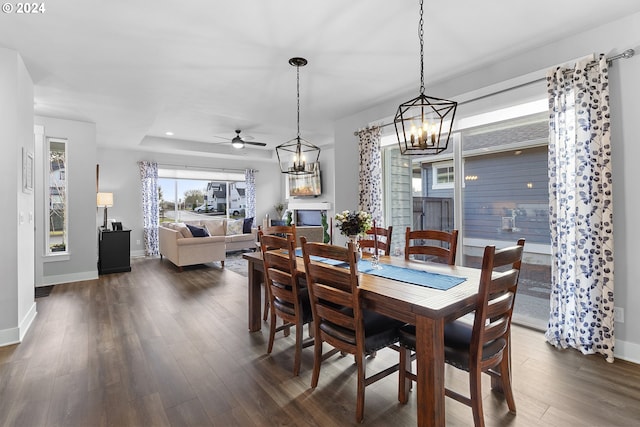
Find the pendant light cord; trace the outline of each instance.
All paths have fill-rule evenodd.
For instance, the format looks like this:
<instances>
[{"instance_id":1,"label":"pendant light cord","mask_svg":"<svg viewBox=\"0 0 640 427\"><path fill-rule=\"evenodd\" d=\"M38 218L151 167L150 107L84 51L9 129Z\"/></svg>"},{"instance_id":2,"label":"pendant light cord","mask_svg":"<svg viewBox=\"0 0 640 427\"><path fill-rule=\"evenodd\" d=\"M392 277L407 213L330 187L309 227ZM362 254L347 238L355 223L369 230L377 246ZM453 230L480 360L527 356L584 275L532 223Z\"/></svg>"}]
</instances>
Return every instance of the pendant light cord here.
<instances>
[{"instance_id":1,"label":"pendant light cord","mask_svg":"<svg viewBox=\"0 0 640 427\"><path fill-rule=\"evenodd\" d=\"M420 88L420 94L424 95L425 91L424 80L424 32L423 27L424 23L423 16L423 0L420 0L420 11L419 30L420 52L420 79L421 83Z\"/></svg>"},{"instance_id":2,"label":"pendant light cord","mask_svg":"<svg viewBox=\"0 0 640 427\"><path fill-rule=\"evenodd\" d=\"M299 88L300 84L299 71L300 65L296 66L297 74L297 136L298 142L300 139L300 92Z\"/></svg>"}]
</instances>

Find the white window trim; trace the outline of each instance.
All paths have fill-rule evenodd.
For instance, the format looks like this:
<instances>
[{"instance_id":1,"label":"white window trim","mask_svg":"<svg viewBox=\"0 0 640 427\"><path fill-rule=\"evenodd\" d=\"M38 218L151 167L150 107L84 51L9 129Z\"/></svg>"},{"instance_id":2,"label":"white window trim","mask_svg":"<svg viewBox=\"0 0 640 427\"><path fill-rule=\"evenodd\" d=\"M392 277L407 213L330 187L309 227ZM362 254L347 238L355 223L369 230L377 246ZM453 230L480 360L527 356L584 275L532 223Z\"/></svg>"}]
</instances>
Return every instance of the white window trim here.
<instances>
[{"instance_id":1,"label":"white window trim","mask_svg":"<svg viewBox=\"0 0 640 427\"><path fill-rule=\"evenodd\" d=\"M440 162L432 164L432 186L431 186L433 190L448 189L453 189L455 184L455 169L453 160L450 161ZM448 168L450 167L454 168L454 181L447 183L438 183L437 180L438 170L442 168Z\"/></svg>"},{"instance_id":2,"label":"white window trim","mask_svg":"<svg viewBox=\"0 0 640 427\"><path fill-rule=\"evenodd\" d=\"M65 144L65 201L67 213L64 226L68 237L69 230L68 225L69 194L68 165L69 144L67 138L45 137L43 161L44 161L43 170L45 171L44 175L43 196L45 201L44 205L43 228L45 234L44 238L43 259L44 262L49 262L66 261L70 259L70 244L67 237L66 247L65 251L55 252L50 252L50 174L50 151L51 141Z\"/></svg>"}]
</instances>

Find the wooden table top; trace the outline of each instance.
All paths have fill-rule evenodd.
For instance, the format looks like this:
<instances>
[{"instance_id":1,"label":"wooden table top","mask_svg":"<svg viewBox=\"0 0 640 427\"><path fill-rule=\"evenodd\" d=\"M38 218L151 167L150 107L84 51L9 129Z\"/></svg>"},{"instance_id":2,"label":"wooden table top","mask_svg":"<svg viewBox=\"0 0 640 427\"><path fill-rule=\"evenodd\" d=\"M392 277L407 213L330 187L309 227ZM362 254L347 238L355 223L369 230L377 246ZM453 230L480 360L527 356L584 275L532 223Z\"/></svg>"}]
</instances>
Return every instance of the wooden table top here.
<instances>
[{"instance_id":1,"label":"wooden table top","mask_svg":"<svg viewBox=\"0 0 640 427\"><path fill-rule=\"evenodd\" d=\"M380 256L380 263L403 267L423 270L434 273L465 277L466 281L447 290L441 290L407 283L365 273L359 273L359 285L361 295L366 301L369 308L389 314L394 311L393 317L414 324L415 315L422 315L433 319L440 318L452 320L474 310L480 276L480 269L409 260L403 258L387 256ZM258 252L243 254L244 259L256 262L262 262L262 254ZM304 265L302 257L298 257L297 268L304 273Z\"/></svg>"}]
</instances>

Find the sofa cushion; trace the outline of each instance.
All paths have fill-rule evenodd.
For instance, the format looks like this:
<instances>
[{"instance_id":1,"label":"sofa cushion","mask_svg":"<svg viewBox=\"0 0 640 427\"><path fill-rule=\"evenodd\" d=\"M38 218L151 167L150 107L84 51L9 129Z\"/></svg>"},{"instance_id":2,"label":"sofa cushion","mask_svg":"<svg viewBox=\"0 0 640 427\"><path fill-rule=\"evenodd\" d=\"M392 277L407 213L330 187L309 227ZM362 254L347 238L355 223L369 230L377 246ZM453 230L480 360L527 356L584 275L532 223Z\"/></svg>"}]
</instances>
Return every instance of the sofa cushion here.
<instances>
[{"instance_id":1,"label":"sofa cushion","mask_svg":"<svg viewBox=\"0 0 640 427\"><path fill-rule=\"evenodd\" d=\"M254 218L252 217L248 218L245 218L243 221L243 233L251 233L251 229L253 224Z\"/></svg>"},{"instance_id":2,"label":"sofa cushion","mask_svg":"<svg viewBox=\"0 0 640 427\"><path fill-rule=\"evenodd\" d=\"M255 241L255 236L252 234L236 234L234 235L230 235L225 237L225 241L228 242L240 242Z\"/></svg>"},{"instance_id":3,"label":"sofa cushion","mask_svg":"<svg viewBox=\"0 0 640 427\"><path fill-rule=\"evenodd\" d=\"M173 223L173 228L177 231L181 233L182 237L187 238L193 237L192 233L186 225L187 224L181 223Z\"/></svg>"},{"instance_id":4,"label":"sofa cushion","mask_svg":"<svg viewBox=\"0 0 640 427\"><path fill-rule=\"evenodd\" d=\"M186 225L190 231L194 238L195 237L207 237L210 235L209 234L206 228L189 224L186 224Z\"/></svg>"},{"instance_id":5,"label":"sofa cushion","mask_svg":"<svg viewBox=\"0 0 640 427\"><path fill-rule=\"evenodd\" d=\"M243 220L229 220L227 223L227 230L226 234L229 235L242 234L243 224Z\"/></svg>"},{"instance_id":6,"label":"sofa cushion","mask_svg":"<svg viewBox=\"0 0 640 427\"><path fill-rule=\"evenodd\" d=\"M215 219L211 220L202 220L201 223L206 227L208 231L211 236L224 236L226 233L226 221L223 219Z\"/></svg>"}]
</instances>

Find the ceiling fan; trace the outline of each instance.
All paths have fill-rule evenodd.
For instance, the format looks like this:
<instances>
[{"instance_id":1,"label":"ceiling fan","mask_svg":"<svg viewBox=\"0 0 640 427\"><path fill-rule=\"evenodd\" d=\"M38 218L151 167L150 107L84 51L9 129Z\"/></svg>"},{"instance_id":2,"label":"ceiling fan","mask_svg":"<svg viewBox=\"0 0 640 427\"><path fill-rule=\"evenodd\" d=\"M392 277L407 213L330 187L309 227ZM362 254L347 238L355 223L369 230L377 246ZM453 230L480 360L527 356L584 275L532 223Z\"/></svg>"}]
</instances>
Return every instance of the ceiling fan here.
<instances>
[{"instance_id":1,"label":"ceiling fan","mask_svg":"<svg viewBox=\"0 0 640 427\"><path fill-rule=\"evenodd\" d=\"M237 129L235 131L236 135L234 138L230 139L231 143L234 148L239 149L244 148L245 144L248 145L261 146L263 147L267 145L266 143L247 140L242 139L240 136L241 130Z\"/></svg>"}]
</instances>

